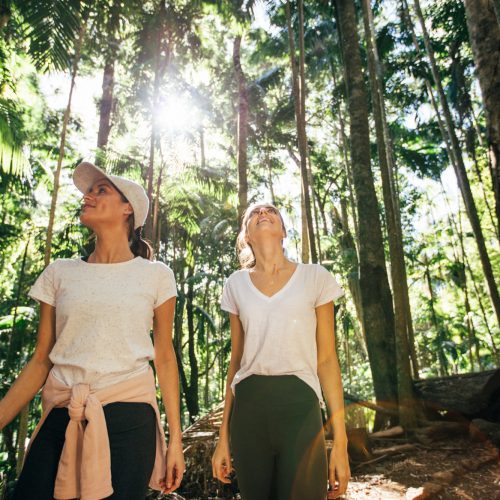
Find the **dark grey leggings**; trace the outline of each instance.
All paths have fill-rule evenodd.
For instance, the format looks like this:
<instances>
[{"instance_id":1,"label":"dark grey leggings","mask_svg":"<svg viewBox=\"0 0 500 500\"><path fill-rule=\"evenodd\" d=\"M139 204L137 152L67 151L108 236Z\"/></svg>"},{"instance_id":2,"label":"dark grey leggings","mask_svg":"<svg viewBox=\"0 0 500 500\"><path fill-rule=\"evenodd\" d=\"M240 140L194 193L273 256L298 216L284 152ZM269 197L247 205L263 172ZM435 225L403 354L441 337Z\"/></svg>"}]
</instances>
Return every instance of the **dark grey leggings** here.
<instances>
[{"instance_id":1,"label":"dark grey leggings","mask_svg":"<svg viewBox=\"0 0 500 500\"><path fill-rule=\"evenodd\" d=\"M112 403L104 406L104 410L110 443L112 484L114 492L110 499L121 500L144 500L153 468L156 450L156 415L151 405L144 403ZM52 500L57 469L64 442L65 431L69 421L68 410L64 408L53 408L32 444L13 494L14 500Z\"/></svg>"},{"instance_id":2,"label":"dark grey leggings","mask_svg":"<svg viewBox=\"0 0 500 500\"><path fill-rule=\"evenodd\" d=\"M327 493L327 458L321 414L318 399L312 388L295 376L268 376L252 375L237 384L230 426L231 446L238 483L243 500L325 500Z\"/></svg>"}]
</instances>

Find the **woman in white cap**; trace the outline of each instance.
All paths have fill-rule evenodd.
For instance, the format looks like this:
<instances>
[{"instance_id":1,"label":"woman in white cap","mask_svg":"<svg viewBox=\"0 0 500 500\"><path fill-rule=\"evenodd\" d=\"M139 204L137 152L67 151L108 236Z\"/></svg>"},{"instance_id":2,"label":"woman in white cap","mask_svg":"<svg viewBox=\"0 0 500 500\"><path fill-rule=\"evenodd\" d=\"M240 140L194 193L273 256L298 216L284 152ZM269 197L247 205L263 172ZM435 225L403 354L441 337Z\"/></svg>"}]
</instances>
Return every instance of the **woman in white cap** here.
<instances>
[{"instance_id":1,"label":"woman in white cap","mask_svg":"<svg viewBox=\"0 0 500 500\"><path fill-rule=\"evenodd\" d=\"M334 339L334 302L345 293L331 274L319 264L297 264L287 259L283 251L282 241L286 234L282 216L272 204L256 204L246 209L237 241L239 258L242 269L232 274L225 283L221 301L221 308L230 313L231 339L231 358L228 372L225 405L218 443L212 459L213 475L224 483L230 483L231 458L233 454L238 485L243 500L322 500L340 497L346 490L349 474L342 386ZM328 464L320 408L324 396L334 431L334 443Z\"/></svg>"},{"instance_id":2,"label":"woman in white cap","mask_svg":"<svg viewBox=\"0 0 500 500\"><path fill-rule=\"evenodd\" d=\"M44 385L42 395L43 414L31 440L24 466L14 491L14 499L70 499L97 500L103 498L139 500L145 498L148 486L168 493L179 487L184 471L180 420L178 370L171 339L177 287L172 271L163 263L152 261L152 248L139 236L149 209L148 197L140 185L125 178L106 174L90 163L84 162L76 168L73 177L75 184L84 196L79 220L95 234L95 250L85 259L58 259L46 268L31 289L29 295L40 302L40 319L36 349L32 357L0 404L0 429L10 422ZM153 359L169 426L169 444L167 449L157 404L155 378L149 362ZM149 335L153 326L154 344Z\"/></svg>"}]
</instances>

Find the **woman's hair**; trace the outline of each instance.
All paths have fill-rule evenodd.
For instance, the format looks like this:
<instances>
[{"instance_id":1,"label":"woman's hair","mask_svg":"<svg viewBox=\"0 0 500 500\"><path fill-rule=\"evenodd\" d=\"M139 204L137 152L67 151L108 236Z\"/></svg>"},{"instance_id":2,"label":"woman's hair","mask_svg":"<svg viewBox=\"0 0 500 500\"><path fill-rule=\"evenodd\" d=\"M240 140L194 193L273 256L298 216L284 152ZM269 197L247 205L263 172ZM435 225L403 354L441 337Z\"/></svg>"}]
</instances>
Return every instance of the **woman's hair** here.
<instances>
[{"instance_id":1,"label":"woman's hair","mask_svg":"<svg viewBox=\"0 0 500 500\"><path fill-rule=\"evenodd\" d=\"M274 205L267 203L256 203L247 207L244 213L242 220L240 231L237 237L236 244L237 253L241 268L246 269L254 267L256 263L256 259L252 248L248 241L248 223L255 210L257 210L263 207L267 207L276 210L281 222L284 234L286 231L284 221L278 209Z\"/></svg>"},{"instance_id":2,"label":"woman's hair","mask_svg":"<svg viewBox=\"0 0 500 500\"><path fill-rule=\"evenodd\" d=\"M128 239L132 253L137 257L141 257L148 260L153 260L153 249L151 245L147 240L143 239L141 235L142 227L134 229L135 223L134 214L132 213L127 220L128 224ZM128 199L118 190L123 201L128 203Z\"/></svg>"}]
</instances>

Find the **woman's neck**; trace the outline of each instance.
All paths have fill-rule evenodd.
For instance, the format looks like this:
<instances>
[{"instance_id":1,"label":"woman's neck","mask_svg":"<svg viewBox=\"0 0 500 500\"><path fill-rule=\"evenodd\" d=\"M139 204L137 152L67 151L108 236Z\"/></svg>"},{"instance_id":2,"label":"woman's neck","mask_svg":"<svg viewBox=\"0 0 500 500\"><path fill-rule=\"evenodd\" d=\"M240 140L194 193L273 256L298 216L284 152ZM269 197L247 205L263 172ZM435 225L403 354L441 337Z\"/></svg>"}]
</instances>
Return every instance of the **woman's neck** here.
<instances>
[{"instance_id":1,"label":"woman's neck","mask_svg":"<svg viewBox=\"0 0 500 500\"><path fill-rule=\"evenodd\" d=\"M121 235L103 234L96 234L96 244L94 250L88 258L88 262L93 263L115 263L124 262L132 259L135 257L130 248L126 236Z\"/></svg>"},{"instance_id":2,"label":"woman's neck","mask_svg":"<svg viewBox=\"0 0 500 500\"><path fill-rule=\"evenodd\" d=\"M267 274L273 274L287 267L291 263L284 255L281 242L269 241L268 242L254 243L252 247L256 260L254 271L261 272Z\"/></svg>"}]
</instances>

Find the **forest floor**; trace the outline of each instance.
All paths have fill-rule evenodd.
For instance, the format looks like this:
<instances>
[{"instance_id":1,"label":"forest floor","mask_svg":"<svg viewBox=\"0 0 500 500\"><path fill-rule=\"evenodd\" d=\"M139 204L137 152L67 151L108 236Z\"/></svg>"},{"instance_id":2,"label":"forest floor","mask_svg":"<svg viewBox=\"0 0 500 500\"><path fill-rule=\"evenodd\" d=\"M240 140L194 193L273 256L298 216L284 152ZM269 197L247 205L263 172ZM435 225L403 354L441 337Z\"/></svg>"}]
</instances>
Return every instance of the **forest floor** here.
<instances>
[{"instance_id":1,"label":"forest floor","mask_svg":"<svg viewBox=\"0 0 500 500\"><path fill-rule=\"evenodd\" d=\"M351 465L351 478L345 500L371 499L388 500L400 499L411 500L433 499L442 500L500 500L500 469L499 450L487 441L475 441L467 436L461 436L430 442L424 444L420 441L397 438L376 440L372 451L371 459L367 462ZM178 494L164 497L170 499L185 500L235 500L240 498L236 484L224 486L212 478L210 460L214 444L214 435L210 432L217 423L218 415L205 421L203 431L197 426L193 430L193 438L186 453L187 467L185 479Z\"/></svg>"},{"instance_id":2,"label":"forest floor","mask_svg":"<svg viewBox=\"0 0 500 500\"><path fill-rule=\"evenodd\" d=\"M500 450L489 442L484 434L472 433L475 439L470 437L468 428L456 424L450 429L458 434L440 440L447 435L442 428L438 427L439 432L421 432L408 439L402 436L383 437L372 434L370 440L371 449L368 457L357 463L351 464L351 480L344 500L393 500L397 499L412 500L434 499L439 500L500 500ZM222 405L185 430L183 437L186 461L186 473L178 493L163 497L152 494L148 499L191 500L240 500L236 481L228 485L223 485L212 477L211 459L222 415ZM331 447L331 441L327 441L327 446Z\"/></svg>"},{"instance_id":3,"label":"forest floor","mask_svg":"<svg viewBox=\"0 0 500 500\"><path fill-rule=\"evenodd\" d=\"M406 453L386 457L377 462L353 467L351 480L344 500L354 500L367 498L385 500L427 498L453 500L457 499L476 500L500 500L500 464L496 449L487 443L473 442L467 438L455 438L438 442L428 446L416 445L416 448Z\"/></svg>"}]
</instances>

